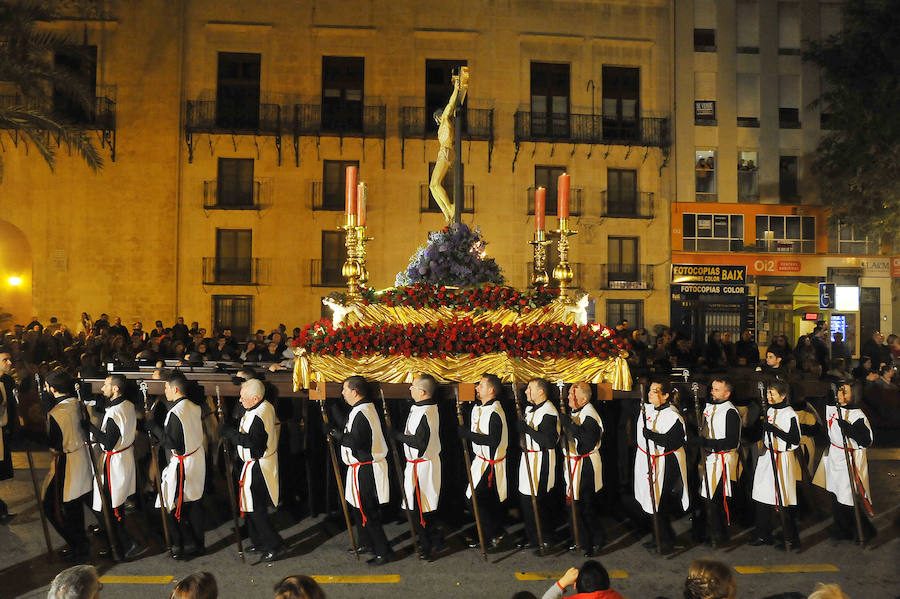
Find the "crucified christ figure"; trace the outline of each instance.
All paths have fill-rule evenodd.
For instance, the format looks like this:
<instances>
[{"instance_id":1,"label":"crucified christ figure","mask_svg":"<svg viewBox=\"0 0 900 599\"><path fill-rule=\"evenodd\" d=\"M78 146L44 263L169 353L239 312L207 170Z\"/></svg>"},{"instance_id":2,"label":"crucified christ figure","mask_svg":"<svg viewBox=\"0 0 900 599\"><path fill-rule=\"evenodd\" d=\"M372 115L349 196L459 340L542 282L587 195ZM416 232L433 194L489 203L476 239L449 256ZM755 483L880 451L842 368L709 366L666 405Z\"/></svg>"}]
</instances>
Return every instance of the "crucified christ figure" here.
<instances>
[{"instance_id":1,"label":"crucified christ figure","mask_svg":"<svg viewBox=\"0 0 900 599\"><path fill-rule=\"evenodd\" d=\"M468 87L469 72L467 67L460 67L460 74L453 76L453 91L447 105L443 110L437 109L433 115L438 126L438 139L440 147L429 185L431 193L449 224L454 218L454 208L442 183L445 176L453 163L454 127L453 119L455 108L464 102Z\"/></svg>"}]
</instances>

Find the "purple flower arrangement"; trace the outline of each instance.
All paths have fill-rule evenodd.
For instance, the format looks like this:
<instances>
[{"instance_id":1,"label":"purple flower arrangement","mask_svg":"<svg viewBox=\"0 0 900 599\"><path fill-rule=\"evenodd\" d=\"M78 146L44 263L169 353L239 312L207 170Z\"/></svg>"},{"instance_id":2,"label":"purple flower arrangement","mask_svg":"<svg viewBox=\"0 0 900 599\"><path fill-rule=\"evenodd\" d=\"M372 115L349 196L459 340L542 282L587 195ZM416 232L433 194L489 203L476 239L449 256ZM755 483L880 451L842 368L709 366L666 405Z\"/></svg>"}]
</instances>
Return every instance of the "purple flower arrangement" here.
<instances>
[{"instance_id":1,"label":"purple flower arrangement","mask_svg":"<svg viewBox=\"0 0 900 599\"><path fill-rule=\"evenodd\" d=\"M429 233L428 241L412 257L406 270L397 274L395 285L399 287L422 283L461 287L473 286L487 283L501 285L504 280L499 266L493 258L486 257L485 250L486 242L482 239L480 228L470 229L466 224L449 224L439 231Z\"/></svg>"}]
</instances>

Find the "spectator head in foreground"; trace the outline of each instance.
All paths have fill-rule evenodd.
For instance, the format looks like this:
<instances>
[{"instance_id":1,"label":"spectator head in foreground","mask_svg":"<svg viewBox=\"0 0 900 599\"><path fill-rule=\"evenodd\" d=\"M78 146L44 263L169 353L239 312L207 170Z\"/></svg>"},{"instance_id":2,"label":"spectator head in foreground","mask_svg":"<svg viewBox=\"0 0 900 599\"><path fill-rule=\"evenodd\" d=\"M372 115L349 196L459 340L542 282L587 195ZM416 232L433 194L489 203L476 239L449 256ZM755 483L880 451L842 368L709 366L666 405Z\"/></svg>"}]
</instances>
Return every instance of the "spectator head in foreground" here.
<instances>
[{"instance_id":1,"label":"spectator head in foreground","mask_svg":"<svg viewBox=\"0 0 900 599\"><path fill-rule=\"evenodd\" d=\"M48 599L96 599L100 597L100 590L102 586L99 581L97 569L91 565L77 565L60 572L52 581L47 595Z\"/></svg>"},{"instance_id":2,"label":"spectator head in foreground","mask_svg":"<svg viewBox=\"0 0 900 599\"><path fill-rule=\"evenodd\" d=\"M274 599L325 599L325 594L315 580L308 576L302 575L293 575L284 578L274 586Z\"/></svg>"},{"instance_id":3,"label":"spectator head in foreground","mask_svg":"<svg viewBox=\"0 0 900 599\"><path fill-rule=\"evenodd\" d=\"M808 599L851 599L842 590L838 584L831 584L817 583L813 593L809 595Z\"/></svg>"},{"instance_id":4,"label":"spectator head in foreground","mask_svg":"<svg viewBox=\"0 0 900 599\"><path fill-rule=\"evenodd\" d=\"M598 561L592 560L587 560L578 571L578 575L575 583L575 587L578 593L588 593L610 589L610 581L608 573L604 567Z\"/></svg>"},{"instance_id":5,"label":"spectator head in foreground","mask_svg":"<svg viewBox=\"0 0 900 599\"><path fill-rule=\"evenodd\" d=\"M736 577L730 567L719 561L708 559L697 559L690 565L687 577L685 581L684 595L685 599L734 599L736 595Z\"/></svg>"},{"instance_id":6,"label":"spectator head in foreground","mask_svg":"<svg viewBox=\"0 0 900 599\"><path fill-rule=\"evenodd\" d=\"M218 590L216 581L212 573L206 572L195 572L180 580L176 585L171 595L171 599L218 599Z\"/></svg>"}]
</instances>

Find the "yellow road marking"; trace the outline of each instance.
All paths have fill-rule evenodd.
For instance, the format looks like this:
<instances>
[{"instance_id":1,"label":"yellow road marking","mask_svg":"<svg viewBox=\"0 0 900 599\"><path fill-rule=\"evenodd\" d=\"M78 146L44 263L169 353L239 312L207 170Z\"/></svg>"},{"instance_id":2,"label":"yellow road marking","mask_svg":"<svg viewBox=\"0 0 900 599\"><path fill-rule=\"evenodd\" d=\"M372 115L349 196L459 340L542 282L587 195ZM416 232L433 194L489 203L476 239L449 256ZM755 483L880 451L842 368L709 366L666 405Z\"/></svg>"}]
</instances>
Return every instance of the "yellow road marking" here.
<instances>
[{"instance_id":1,"label":"yellow road marking","mask_svg":"<svg viewBox=\"0 0 900 599\"><path fill-rule=\"evenodd\" d=\"M830 572L839 571L839 568L830 564L786 564L784 565L762 566L734 566L735 570L742 574L781 573L799 573Z\"/></svg>"},{"instance_id":2,"label":"yellow road marking","mask_svg":"<svg viewBox=\"0 0 900 599\"><path fill-rule=\"evenodd\" d=\"M174 580L174 576L135 576L113 575L105 575L99 578L101 583L106 584L166 584L170 583Z\"/></svg>"},{"instance_id":3,"label":"yellow road marking","mask_svg":"<svg viewBox=\"0 0 900 599\"><path fill-rule=\"evenodd\" d=\"M543 571L539 572L515 572L515 578L520 581L557 580L562 577L565 572L563 571ZM628 573L623 570L609 570L608 572L610 579L623 579L628 577Z\"/></svg>"},{"instance_id":4,"label":"yellow road marking","mask_svg":"<svg viewBox=\"0 0 900 599\"><path fill-rule=\"evenodd\" d=\"M345 575L341 576L321 575L313 575L312 577L316 582L324 584L331 583L358 584L385 583L397 583L401 582L401 575Z\"/></svg>"}]
</instances>

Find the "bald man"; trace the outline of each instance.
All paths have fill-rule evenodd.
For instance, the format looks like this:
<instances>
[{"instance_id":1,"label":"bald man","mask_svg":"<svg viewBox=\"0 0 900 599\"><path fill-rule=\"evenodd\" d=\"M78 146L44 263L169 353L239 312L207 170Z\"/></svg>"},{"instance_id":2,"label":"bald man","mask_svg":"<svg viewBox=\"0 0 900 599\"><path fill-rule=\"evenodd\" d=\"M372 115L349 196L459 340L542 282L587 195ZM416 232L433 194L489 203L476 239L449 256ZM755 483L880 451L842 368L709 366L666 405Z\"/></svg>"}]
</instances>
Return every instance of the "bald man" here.
<instances>
[{"instance_id":1,"label":"bald man","mask_svg":"<svg viewBox=\"0 0 900 599\"><path fill-rule=\"evenodd\" d=\"M269 521L267 510L268 506L277 507L279 498L278 443L279 424L272 404L265 399L265 386L259 379L251 378L241 384L240 402L245 411L237 429L224 423L220 426L220 434L231 441L237 448L237 458L242 462L238 486L238 498L240 514L246 517L251 541L248 551L261 553L262 562L276 561L284 553L284 542Z\"/></svg>"}]
</instances>

